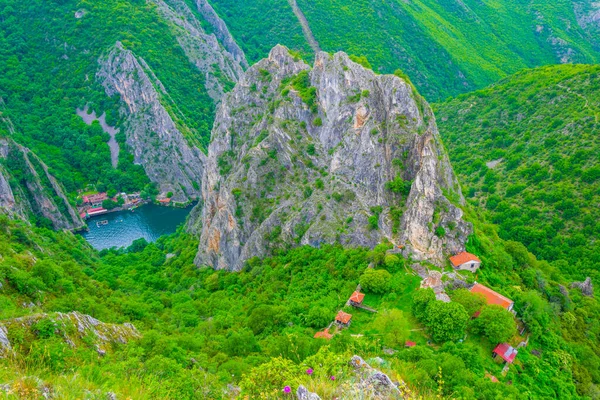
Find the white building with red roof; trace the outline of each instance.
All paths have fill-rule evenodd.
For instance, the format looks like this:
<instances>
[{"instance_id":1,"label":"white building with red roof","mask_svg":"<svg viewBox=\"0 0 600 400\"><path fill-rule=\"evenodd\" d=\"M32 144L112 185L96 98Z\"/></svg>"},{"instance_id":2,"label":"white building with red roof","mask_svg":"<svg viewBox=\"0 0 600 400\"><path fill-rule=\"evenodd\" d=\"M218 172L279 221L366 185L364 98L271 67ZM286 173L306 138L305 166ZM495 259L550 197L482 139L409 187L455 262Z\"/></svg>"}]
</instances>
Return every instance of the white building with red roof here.
<instances>
[{"instance_id":1,"label":"white building with red roof","mask_svg":"<svg viewBox=\"0 0 600 400\"><path fill-rule=\"evenodd\" d=\"M475 272L479 268L481 264L481 260L476 256L470 253L466 252L462 252L450 257L450 261L453 267L458 270L466 270L471 272Z\"/></svg>"}]
</instances>

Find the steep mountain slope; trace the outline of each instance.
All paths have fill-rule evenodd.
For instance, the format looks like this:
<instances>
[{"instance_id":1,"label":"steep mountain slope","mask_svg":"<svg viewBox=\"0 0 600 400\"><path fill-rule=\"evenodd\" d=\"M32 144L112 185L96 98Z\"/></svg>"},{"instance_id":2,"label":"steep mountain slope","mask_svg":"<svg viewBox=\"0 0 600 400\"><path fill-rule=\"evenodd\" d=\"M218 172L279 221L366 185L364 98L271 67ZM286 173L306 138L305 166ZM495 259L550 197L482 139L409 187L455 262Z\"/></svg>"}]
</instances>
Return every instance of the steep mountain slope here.
<instances>
[{"instance_id":1,"label":"steep mountain slope","mask_svg":"<svg viewBox=\"0 0 600 400\"><path fill-rule=\"evenodd\" d=\"M428 106L408 82L395 75L378 75L351 60L344 54L317 53L313 69L302 61L293 58L286 48L277 45L267 58L252 66L233 91L224 98L217 114L202 184L203 205L202 230L197 263L238 271L249 257L265 255L273 243L318 245L338 241L344 244L374 247L385 237L406 248L407 254L442 265L446 254L462 250L471 228L461 220L462 212L457 206L463 201L460 189L439 138L433 115Z\"/></svg>"},{"instance_id":2,"label":"steep mountain slope","mask_svg":"<svg viewBox=\"0 0 600 400\"><path fill-rule=\"evenodd\" d=\"M142 165L151 181L156 183L161 193L173 192L173 201L184 202L198 197L205 156L199 148L201 144L186 127L180 112L175 113L179 118L175 121L162 103L173 104L164 86L156 77L146 62L129 51L124 49L121 43L117 42L107 55L99 60L100 67L96 77L103 85L108 96L118 95L123 103L120 112L124 120L123 129L127 138L127 142L134 156L134 161Z\"/></svg>"},{"instance_id":3,"label":"steep mountain slope","mask_svg":"<svg viewBox=\"0 0 600 400\"><path fill-rule=\"evenodd\" d=\"M425 0L408 1L386 0L382 1L364 0L337 1L325 0L298 0L297 4L306 17L313 34L323 50L331 52L342 51L359 56L365 55L378 72L390 73L399 68L408 73L421 93L431 101L485 86L509 74L528 67L567 62L593 62L599 60L600 37L597 19L598 4L589 0L539 1L522 2L513 0L480 1L476 0L449 1ZM274 41L303 52L307 52L307 40L302 40L299 19L291 20L291 6L284 0L248 0L241 8L234 0L211 0L253 62L264 56ZM279 29L282 15L289 24L285 30ZM267 8L273 17L260 18ZM292 28L297 34L290 35Z\"/></svg>"},{"instance_id":4,"label":"steep mountain slope","mask_svg":"<svg viewBox=\"0 0 600 400\"><path fill-rule=\"evenodd\" d=\"M116 138L121 148L117 168L112 168L107 140L109 136L96 126L87 126L74 112L87 106L98 115L106 114L108 124L119 129L131 127L131 114L119 111L128 106L117 96L109 98L116 90L106 90L95 77L100 67L98 63L118 41L139 60L144 60L146 73L150 74L158 96L151 90L140 94L154 99L155 105L176 124L176 128L190 146L206 149L214 117L214 109L223 93L231 88L246 65L245 56L209 5L176 0L81 2L70 0L58 2L34 1L24 8L20 2L9 0L0 4L0 98L5 101L1 111L13 121L16 132L14 140L31 149L44 160L70 193L90 183L122 191L140 191L148 182L145 171L137 162L148 163L149 158L141 157L131 138L134 134L123 129ZM138 119L147 118L143 129L155 129L160 122L152 113ZM165 182L155 176L158 169L155 165L144 165L153 181ZM173 180L175 186L181 183L193 196L192 183ZM130 82L145 85L134 76L129 76ZM166 170L173 170L173 166L167 163ZM152 136L153 132L144 132L145 136Z\"/></svg>"},{"instance_id":5,"label":"steep mountain slope","mask_svg":"<svg viewBox=\"0 0 600 400\"><path fill-rule=\"evenodd\" d=\"M472 201L488 209L493 221L499 225L501 237L522 242L538 257L556 261L560 268L582 277L585 273L597 275L600 268L600 147L599 121L600 109L600 67L577 65L540 68L519 73L488 88L435 105L441 133L449 149L450 156Z\"/></svg>"},{"instance_id":6,"label":"steep mountain slope","mask_svg":"<svg viewBox=\"0 0 600 400\"><path fill-rule=\"evenodd\" d=\"M0 136L0 211L10 215L58 229L77 229L83 227L83 222L66 197L63 189L54 176L49 173L48 168L39 158L28 149L15 143L11 138L4 138Z\"/></svg>"}]
</instances>

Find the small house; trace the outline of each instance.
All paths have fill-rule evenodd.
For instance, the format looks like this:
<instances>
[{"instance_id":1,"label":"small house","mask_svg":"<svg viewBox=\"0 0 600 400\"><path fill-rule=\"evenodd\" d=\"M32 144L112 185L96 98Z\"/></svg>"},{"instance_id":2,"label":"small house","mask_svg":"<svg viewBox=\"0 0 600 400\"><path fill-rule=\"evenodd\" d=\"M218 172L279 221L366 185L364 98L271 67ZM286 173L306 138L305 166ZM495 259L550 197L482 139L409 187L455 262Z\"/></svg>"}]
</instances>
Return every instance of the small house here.
<instances>
[{"instance_id":1,"label":"small house","mask_svg":"<svg viewBox=\"0 0 600 400\"><path fill-rule=\"evenodd\" d=\"M498 355L505 361L510 364L512 364L518 352L518 351L508 344L506 343L499 343L494 349L492 355L495 359Z\"/></svg>"},{"instance_id":2,"label":"small house","mask_svg":"<svg viewBox=\"0 0 600 400\"><path fill-rule=\"evenodd\" d=\"M514 304L514 302L506 297L478 283L477 283L470 289L471 293L477 293L482 294L485 298L488 305L493 305L491 304L499 305L509 311L512 311Z\"/></svg>"},{"instance_id":3,"label":"small house","mask_svg":"<svg viewBox=\"0 0 600 400\"><path fill-rule=\"evenodd\" d=\"M108 195L105 193L99 193L92 195L88 196L84 196L83 199L84 204L88 204L89 205L93 208L98 208L102 207L102 205L103 201L108 199Z\"/></svg>"},{"instance_id":4,"label":"small house","mask_svg":"<svg viewBox=\"0 0 600 400\"><path fill-rule=\"evenodd\" d=\"M405 347L408 348L410 348L416 346L416 342L410 341L406 341L405 343Z\"/></svg>"},{"instance_id":5,"label":"small house","mask_svg":"<svg viewBox=\"0 0 600 400\"><path fill-rule=\"evenodd\" d=\"M350 326L352 315L344 312L340 310L336 316L335 321L336 325L340 328L345 328Z\"/></svg>"},{"instance_id":6,"label":"small house","mask_svg":"<svg viewBox=\"0 0 600 400\"><path fill-rule=\"evenodd\" d=\"M466 252L462 252L451 257L450 256L450 261L453 267L458 270L466 270L471 272L475 272L479 268L481 264L481 260L476 256L470 253Z\"/></svg>"},{"instance_id":7,"label":"small house","mask_svg":"<svg viewBox=\"0 0 600 400\"><path fill-rule=\"evenodd\" d=\"M329 340L334 336L330 333L329 332L329 328L327 328L322 331L315 333L314 338L320 338L328 340Z\"/></svg>"},{"instance_id":8,"label":"small house","mask_svg":"<svg viewBox=\"0 0 600 400\"><path fill-rule=\"evenodd\" d=\"M360 293L359 291L355 291L351 296L348 301L350 305L354 306L358 306L361 305L364 299L365 295L364 293Z\"/></svg>"}]
</instances>

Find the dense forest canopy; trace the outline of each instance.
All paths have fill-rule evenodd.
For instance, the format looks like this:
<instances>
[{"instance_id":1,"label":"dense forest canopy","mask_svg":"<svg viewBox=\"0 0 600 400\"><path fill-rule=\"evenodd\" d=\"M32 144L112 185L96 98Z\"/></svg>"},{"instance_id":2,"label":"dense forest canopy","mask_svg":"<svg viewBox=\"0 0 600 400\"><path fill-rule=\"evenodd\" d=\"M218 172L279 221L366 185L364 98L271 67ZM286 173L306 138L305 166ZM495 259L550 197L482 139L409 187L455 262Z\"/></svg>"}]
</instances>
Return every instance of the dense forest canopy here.
<instances>
[{"instance_id":1,"label":"dense forest canopy","mask_svg":"<svg viewBox=\"0 0 600 400\"><path fill-rule=\"evenodd\" d=\"M569 65L540 68L519 73L488 88L434 105L439 125L453 164L465 187L467 196L472 202L485 208L493 221L500 227L499 235L505 239L519 241L540 258L551 261L563 271L579 279L589 275L597 277L600 266L600 207L600 139L598 121L600 83L597 66Z\"/></svg>"}]
</instances>

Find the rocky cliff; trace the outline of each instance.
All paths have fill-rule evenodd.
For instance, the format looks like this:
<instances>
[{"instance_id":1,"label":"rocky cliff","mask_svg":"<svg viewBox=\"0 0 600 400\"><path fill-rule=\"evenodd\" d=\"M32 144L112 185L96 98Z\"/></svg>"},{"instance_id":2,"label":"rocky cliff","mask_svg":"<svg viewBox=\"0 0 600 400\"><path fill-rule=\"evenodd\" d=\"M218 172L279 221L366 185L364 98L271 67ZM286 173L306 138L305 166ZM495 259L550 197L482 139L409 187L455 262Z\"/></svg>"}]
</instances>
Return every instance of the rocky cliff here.
<instances>
[{"instance_id":1,"label":"rocky cliff","mask_svg":"<svg viewBox=\"0 0 600 400\"><path fill-rule=\"evenodd\" d=\"M202 25L185 1L181 0L152 0L156 5L161 16L170 23L178 42L190 61L201 71L205 74L206 81L205 86L208 93L214 101L218 103L225 92L231 88L236 83L243 72L243 68L248 66L243 52L239 48L229 33L225 25L217 25L220 29L208 35ZM210 17L209 8L204 12ZM216 22L221 20L210 18Z\"/></svg>"},{"instance_id":2,"label":"rocky cliff","mask_svg":"<svg viewBox=\"0 0 600 400\"><path fill-rule=\"evenodd\" d=\"M229 53L233 55L234 59L240 63L244 68L248 67L244 52L239 46L229 31L226 24L218 15L207 0L195 0L195 4L199 13L203 16L206 21L211 25L215 35Z\"/></svg>"},{"instance_id":3,"label":"rocky cliff","mask_svg":"<svg viewBox=\"0 0 600 400\"><path fill-rule=\"evenodd\" d=\"M268 57L250 68L232 91L225 96L217 113L202 182L202 230L196 264L238 271L249 257L266 255L272 248L281 245L309 244L314 246L338 241L346 245L374 246L386 237L415 258L442 264L446 254L461 250L472 227L462 220L462 211L456 206L463 201L460 189L440 140L433 115L429 107L408 82L397 76L376 74L351 60L344 54L317 53L313 67L291 56L286 48L277 45Z\"/></svg>"},{"instance_id":4,"label":"rocky cliff","mask_svg":"<svg viewBox=\"0 0 600 400\"><path fill-rule=\"evenodd\" d=\"M28 219L32 215L49 219L54 229L78 229L84 226L84 223L69 202L60 184L49 172L47 166L34 154L28 149L18 144L9 138L0 138L0 210L12 216Z\"/></svg>"},{"instance_id":5,"label":"rocky cliff","mask_svg":"<svg viewBox=\"0 0 600 400\"><path fill-rule=\"evenodd\" d=\"M191 133L184 136L185 128L183 124L176 124L171 115L163 104L168 102L168 93L143 59L135 56L131 51L125 49L118 41L107 55L99 60L100 68L96 75L109 96L119 95L122 101L121 115L125 119L124 130L128 145L134 155L135 162L143 166L149 178L158 185L161 192L174 192L173 201L184 202L199 196L205 156L194 141Z\"/></svg>"}]
</instances>

